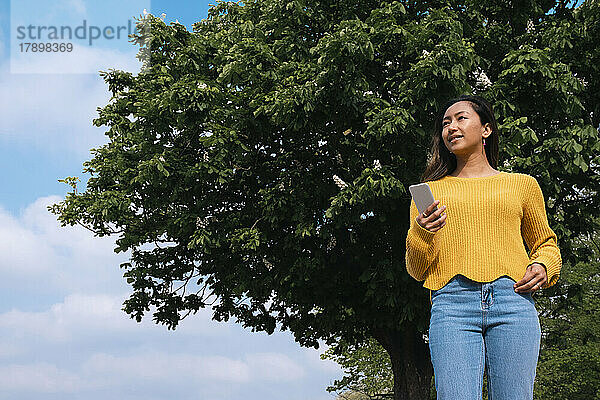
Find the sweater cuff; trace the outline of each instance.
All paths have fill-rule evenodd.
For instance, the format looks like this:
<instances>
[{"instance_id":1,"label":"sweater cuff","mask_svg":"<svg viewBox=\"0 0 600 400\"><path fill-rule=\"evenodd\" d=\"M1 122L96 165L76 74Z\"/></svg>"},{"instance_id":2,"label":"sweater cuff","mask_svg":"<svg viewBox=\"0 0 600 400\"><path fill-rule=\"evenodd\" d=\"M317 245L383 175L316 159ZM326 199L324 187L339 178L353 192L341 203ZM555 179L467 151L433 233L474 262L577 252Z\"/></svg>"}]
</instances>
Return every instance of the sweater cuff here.
<instances>
[{"instance_id":1,"label":"sweater cuff","mask_svg":"<svg viewBox=\"0 0 600 400\"><path fill-rule=\"evenodd\" d=\"M424 228L417 222L415 217L415 223L411 228L416 237L419 238L423 245L428 246L432 244L434 237L436 232L430 231Z\"/></svg>"}]
</instances>

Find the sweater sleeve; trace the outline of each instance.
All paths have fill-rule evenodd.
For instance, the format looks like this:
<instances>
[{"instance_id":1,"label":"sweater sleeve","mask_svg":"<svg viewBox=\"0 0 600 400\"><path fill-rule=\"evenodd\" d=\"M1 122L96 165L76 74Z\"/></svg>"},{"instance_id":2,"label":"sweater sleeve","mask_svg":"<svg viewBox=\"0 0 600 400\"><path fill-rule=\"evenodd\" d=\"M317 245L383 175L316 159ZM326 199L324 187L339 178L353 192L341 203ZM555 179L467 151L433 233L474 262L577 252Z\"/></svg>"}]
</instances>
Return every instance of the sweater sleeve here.
<instances>
[{"instance_id":1,"label":"sweater sleeve","mask_svg":"<svg viewBox=\"0 0 600 400\"><path fill-rule=\"evenodd\" d=\"M415 203L411 199L410 212L410 227L407 234L406 241L406 253L405 258L407 271L412 277L418 281L424 281L426 277L426 272L434 258L434 237L436 232L429 231L417 223L416 219L418 212Z\"/></svg>"},{"instance_id":2,"label":"sweater sleeve","mask_svg":"<svg viewBox=\"0 0 600 400\"><path fill-rule=\"evenodd\" d=\"M557 245L557 237L553 230L549 227L543 194L538 182L534 177L530 177L527 182L523 207L523 216L521 224L521 232L524 239L529 250L529 261L528 266L534 263L542 264L545 267L547 275L547 281L541 288L547 288L554 285L558 281L562 264L562 260L560 251Z\"/></svg>"}]
</instances>

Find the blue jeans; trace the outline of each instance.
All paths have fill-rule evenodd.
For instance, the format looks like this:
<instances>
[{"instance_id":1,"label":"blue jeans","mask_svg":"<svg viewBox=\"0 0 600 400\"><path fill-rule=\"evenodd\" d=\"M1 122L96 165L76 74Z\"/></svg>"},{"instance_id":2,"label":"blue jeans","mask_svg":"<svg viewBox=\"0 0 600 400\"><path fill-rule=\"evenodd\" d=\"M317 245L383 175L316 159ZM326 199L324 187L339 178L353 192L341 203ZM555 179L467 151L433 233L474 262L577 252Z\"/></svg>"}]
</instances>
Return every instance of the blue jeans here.
<instances>
[{"instance_id":1,"label":"blue jeans","mask_svg":"<svg viewBox=\"0 0 600 400\"><path fill-rule=\"evenodd\" d=\"M516 293L513 288L515 281L505 275L492 282L477 282L458 274L440 289L431 291L431 315L429 329L429 345L438 400L482 400L484 366L488 375L488 400L532 400L541 336L538 314L531 293Z\"/></svg>"}]
</instances>

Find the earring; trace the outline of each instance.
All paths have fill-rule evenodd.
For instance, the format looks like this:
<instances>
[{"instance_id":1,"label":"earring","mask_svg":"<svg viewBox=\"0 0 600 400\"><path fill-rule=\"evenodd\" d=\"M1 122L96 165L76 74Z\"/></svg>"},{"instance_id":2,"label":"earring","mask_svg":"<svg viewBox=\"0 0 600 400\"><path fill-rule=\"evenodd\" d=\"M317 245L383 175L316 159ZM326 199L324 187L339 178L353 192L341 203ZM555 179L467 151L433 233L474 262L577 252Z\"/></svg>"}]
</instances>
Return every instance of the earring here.
<instances>
[{"instance_id":1,"label":"earring","mask_svg":"<svg viewBox=\"0 0 600 400\"><path fill-rule=\"evenodd\" d=\"M486 142L485 144L485 138L483 138L483 144L485 147Z\"/></svg>"}]
</instances>

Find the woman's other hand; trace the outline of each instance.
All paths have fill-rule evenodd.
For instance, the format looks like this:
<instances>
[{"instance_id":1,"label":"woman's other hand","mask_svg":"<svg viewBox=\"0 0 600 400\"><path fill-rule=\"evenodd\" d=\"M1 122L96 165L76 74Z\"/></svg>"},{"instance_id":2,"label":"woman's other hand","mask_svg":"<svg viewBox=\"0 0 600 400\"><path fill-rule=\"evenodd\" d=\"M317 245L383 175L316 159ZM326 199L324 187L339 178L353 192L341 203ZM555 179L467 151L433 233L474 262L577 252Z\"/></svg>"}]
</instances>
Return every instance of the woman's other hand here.
<instances>
[{"instance_id":1,"label":"woman's other hand","mask_svg":"<svg viewBox=\"0 0 600 400\"><path fill-rule=\"evenodd\" d=\"M436 210L435 209L439 203L439 200L435 200L424 212L417 215L416 220L419 225L425 229L434 232L442 228L445 224L447 214L443 213L447 206L443 206Z\"/></svg>"},{"instance_id":2,"label":"woman's other hand","mask_svg":"<svg viewBox=\"0 0 600 400\"><path fill-rule=\"evenodd\" d=\"M533 263L528 266L524 277L513 285L515 292L520 293L536 292L543 285L547 282L547 273L545 268L542 264L538 263Z\"/></svg>"}]
</instances>

